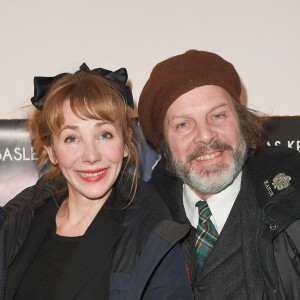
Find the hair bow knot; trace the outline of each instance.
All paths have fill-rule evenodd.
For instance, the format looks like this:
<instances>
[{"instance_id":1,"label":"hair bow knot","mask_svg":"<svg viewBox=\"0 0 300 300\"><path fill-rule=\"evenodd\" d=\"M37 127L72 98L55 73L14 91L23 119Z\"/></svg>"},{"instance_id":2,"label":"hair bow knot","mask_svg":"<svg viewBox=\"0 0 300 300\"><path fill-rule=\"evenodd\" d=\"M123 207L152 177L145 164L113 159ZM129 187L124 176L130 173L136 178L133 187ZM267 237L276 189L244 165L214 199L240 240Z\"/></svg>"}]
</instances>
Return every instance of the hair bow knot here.
<instances>
[{"instance_id":1,"label":"hair bow knot","mask_svg":"<svg viewBox=\"0 0 300 300\"><path fill-rule=\"evenodd\" d=\"M92 72L97 74L103 77L113 84L120 92L124 97L127 105L134 109L134 104L131 89L126 83L127 83L128 76L126 68L121 68L113 72L114 71L107 70L102 68L98 68L91 70L89 68L84 62L80 67L80 70L83 70L87 72ZM45 102L48 91L54 82L56 81L67 73L62 73L52 77L44 77L38 76L34 77L34 95L31 99L32 104L38 109L42 109Z\"/></svg>"}]
</instances>

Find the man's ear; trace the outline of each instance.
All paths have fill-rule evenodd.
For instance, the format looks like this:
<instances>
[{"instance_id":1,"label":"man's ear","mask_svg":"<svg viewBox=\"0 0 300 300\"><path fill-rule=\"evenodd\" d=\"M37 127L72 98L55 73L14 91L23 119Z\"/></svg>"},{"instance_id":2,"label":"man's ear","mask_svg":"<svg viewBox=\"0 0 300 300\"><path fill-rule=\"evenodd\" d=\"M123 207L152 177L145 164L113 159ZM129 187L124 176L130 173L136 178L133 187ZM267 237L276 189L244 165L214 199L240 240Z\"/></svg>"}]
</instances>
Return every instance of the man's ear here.
<instances>
[{"instance_id":1,"label":"man's ear","mask_svg":"<svg viewBox=\"0 0 300 300\"><path fill-rule=\"evenodd\" d=\"M44 147L47 153L52 164L55 165L57 164L57 158L56 160L55 150L54 152L53 147L48 145L49 146L44 145Z\"/></svg>"}]
</instances>

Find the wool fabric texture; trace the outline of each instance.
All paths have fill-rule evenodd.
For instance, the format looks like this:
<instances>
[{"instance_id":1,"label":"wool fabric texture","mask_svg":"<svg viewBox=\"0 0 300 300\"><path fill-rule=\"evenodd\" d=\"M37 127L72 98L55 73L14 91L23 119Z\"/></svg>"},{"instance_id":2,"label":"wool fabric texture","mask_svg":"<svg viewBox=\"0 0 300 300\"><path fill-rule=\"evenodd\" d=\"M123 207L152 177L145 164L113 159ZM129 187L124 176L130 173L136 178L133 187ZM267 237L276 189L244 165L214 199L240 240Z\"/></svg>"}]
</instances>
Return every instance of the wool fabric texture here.
<instances>
[{"instance_id":1,"label":"wool fabric texture","mask_svg":"<svg viewBox=\"0 0 300 300\"><path fill-rule=\"evenodd\" d=\"M147 140L151 142L155 147L159 142L159 135L162 129L165 116L169 107L178 97L195 88L206 85L215 85L224 88L235 100L240 102L241 86L239 76L232 64L228 62L218 55L210 52L194 50L189 50L183 54L172 57L157 64L152 71L148 80L143 89L139 100L138 111L140 123L144 134Z\"/></svg>"}]
</instances>

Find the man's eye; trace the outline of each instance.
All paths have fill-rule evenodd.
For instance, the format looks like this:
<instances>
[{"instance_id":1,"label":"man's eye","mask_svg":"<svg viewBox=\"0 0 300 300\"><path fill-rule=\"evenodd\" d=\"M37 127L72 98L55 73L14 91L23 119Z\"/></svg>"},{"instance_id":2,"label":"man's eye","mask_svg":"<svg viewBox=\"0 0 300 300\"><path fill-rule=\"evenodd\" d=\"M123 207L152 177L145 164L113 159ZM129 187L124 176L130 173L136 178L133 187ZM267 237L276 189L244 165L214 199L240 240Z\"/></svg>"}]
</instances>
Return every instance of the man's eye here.
<instances>
[{"instance_id":1,"label":"man's eye","mask_svg":"<svg viewBox=\"0 0 300 300\"><path fill-rule=\"evenodd\" d=\"M107 132L100 135L101 140L102 139L108 139L112 137L113 136L109 133Z\"/></svg>"},{"instance_id":2,"label":"man's eye","mask_svg":"<svg viewBox=\"0 0 300 300\"><path fill-rule=\"evenodd\" d=\"M67 137L65 140L65 142L70 143L76 142L77 140L77 138L75 137Z\"/></svg>"},{"instance_id":3,"label":"man's eye","mask_svg":"<svg viewBox=\"0 0 300 300\"><path fill-rule=\"evenodd\" d=\"M218 119L224 116L223 114L217 114L213 116L215 117L213 118Z\"/></svg>"},{"instance_id":4,"label":"man's eye","mask_svg":"<svg viewBox=\"0 0 300 300\"><path fill-rule=\"evenodd\" d=\"M176 127L180 128L184 127L188 125L188 123L184 122L181 123L177 125L179 126Z\"/></svg>"}]
</instances>

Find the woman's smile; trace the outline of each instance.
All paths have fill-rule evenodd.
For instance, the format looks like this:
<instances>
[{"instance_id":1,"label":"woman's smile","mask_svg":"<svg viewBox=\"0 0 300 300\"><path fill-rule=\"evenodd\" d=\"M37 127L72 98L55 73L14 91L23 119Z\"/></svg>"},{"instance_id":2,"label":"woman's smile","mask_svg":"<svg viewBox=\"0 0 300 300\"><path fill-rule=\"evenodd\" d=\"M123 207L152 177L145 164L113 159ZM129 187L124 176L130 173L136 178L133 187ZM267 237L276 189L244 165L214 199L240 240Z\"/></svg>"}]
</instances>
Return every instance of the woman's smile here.
<instances>
[{"instance_id":1,"label":"woman's smile","mask_svg":"<svg viewBox=\"0 0 300 300\"><path fill-rule=\"evenodd\" d=\"M102 180L106 175L108 171L108 168L103 168L101 169L93 170L77 171L81 179L87 182L93 182Z\"/></svg>"}]
</instances>

